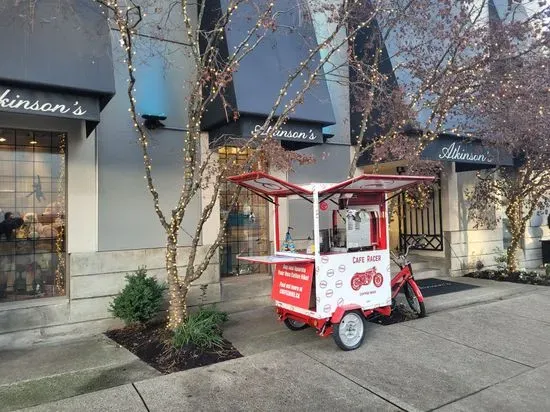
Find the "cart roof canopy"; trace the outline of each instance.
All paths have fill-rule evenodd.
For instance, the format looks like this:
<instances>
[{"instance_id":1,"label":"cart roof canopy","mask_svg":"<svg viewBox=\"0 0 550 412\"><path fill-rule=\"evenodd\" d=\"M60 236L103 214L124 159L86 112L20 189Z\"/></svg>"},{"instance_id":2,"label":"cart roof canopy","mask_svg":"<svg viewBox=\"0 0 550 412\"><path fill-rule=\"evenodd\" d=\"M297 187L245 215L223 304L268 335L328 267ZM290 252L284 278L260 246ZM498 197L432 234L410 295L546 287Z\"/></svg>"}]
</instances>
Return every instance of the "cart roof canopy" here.
<instances>
[{"instance_id":1,"label":"cart roof canopy","mask_svg":"<svg viewBox=\"0 0 550 412\"><path fill-rule=\"evenodd\" d=\"M429 183L434 181L436 177L424 176L382 175L365 174L337 183L313 183L305 185L299 185L291 183L262 172L253 172L235 176L229 177L228 180L254 192L269 196L280 197L284 197L296 195L303 196L311 196L316 188L320 195L354 193L386 193L404 189L420 183Z\"/></svg>"}]
</instances>

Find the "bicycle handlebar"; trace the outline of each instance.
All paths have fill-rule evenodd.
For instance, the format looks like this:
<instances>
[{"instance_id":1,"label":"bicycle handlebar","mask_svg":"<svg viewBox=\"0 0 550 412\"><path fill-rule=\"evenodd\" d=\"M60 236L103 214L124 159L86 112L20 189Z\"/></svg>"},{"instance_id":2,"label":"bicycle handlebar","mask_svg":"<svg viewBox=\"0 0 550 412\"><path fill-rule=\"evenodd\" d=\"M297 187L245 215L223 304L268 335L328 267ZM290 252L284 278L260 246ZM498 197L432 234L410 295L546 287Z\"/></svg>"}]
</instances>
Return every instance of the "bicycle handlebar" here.
<instances>
[{"instance_id":1,"label":"bicycle handlebar","mask_svg":"<svg viewBox=\"0 0 550 412\"><path fill-rule=\"evenodd\" d=\"M412 247L416 247L420 244L420 240L425 240L427 236L423 235L422 235L421 239L417 240L413 243L408 243L404 254L399 254L397 258L395 259L402 261L405 265L409 263L407 260L407 257L409 252ZM391 251L391 255L395 256L395 254Z\"/></svg>"}]
</instances>

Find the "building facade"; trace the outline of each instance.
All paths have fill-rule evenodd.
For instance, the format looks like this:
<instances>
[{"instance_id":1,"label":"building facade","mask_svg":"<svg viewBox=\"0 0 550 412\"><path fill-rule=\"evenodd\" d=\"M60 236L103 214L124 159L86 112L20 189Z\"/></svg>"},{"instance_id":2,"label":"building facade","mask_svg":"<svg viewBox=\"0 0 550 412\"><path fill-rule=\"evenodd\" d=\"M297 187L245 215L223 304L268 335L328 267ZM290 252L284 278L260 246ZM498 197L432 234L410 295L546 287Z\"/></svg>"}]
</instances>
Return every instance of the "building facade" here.
<instances>
[{"instance_id":1,"label":"building facade","mask_svg":"<svg viewBox=\"0 0 550 412\"><path fill-rule=\"evenodd\" d=\"M478 171L503 166L514 166L514 160L511 155L485 146L475 139L475 131L467 138L451 133L456 127L469 123L458 114L448 117L443 127L449 133L440 133L437 138L423 149L420 158L441 163L442 170L427 207L416 208L401 195L394 200L390 232L392 246L403 248L408 244L419 244L412 249L416 256L431 263L430 267L453 276L459 276L481 267L491 268L501 264L511 238L505 213L497 206L488 212L496 222L496 228L486 229L477 226L469 211L468 192L472 191L476 183ZM528 225L517 256L520 268L531 269L539 268L542 262L541 239L549 237L550 231L547 225L547 213L543 210L535 212ZM500 24L505 21L526 19L540 9L540 5L533 1L513 2L506 0L490 0L486 2L473 2L480 7L480 18L476 24L486 24L489 29L492 23ZM407 89L407 84L415 84L410 74L400 67L401 60L406 59L406 53L401 53L391 33L384 41L383 48L384 64L380 66L392 87ZM397 161L376 165L377 172L388 174L407 174L407 162ZM361 157L358 164L366 173L375 170L368 157ZM417 119L411 119L414 124L423 124L430 111L423 113L420 109ZM369 51L360 51L359 56L363 57ZM351 124L357 124L352 115ZM413 135L422 131L412 130ZM456 2L457 8L462 3ZM375 30L371 28L363 31Z\"/></svg>"},{"instance_id":2,"label":"building facade","mask_svg":"<svg viewBox=\"0 0 550 412\"><path fill-rule=\"evenodd\" d=\"M125 283L125 275L143 265L158 279L165 280L165 235L157 219L149 193L143 179L143 160L128 111L127 72L116 30L110 28L103 12L92 0L39 1L31 13L17 2L0 13L0 34L3 39L0 50L5 62L0 69L0 130L2 235L0 239L0 347L12 347L101 332L117 324L108 311L109 304ZM136 37L136 97L139 113L162 113L164 127L150 131L154 176L163 209L169 209L179 196L178 186L182 176L181 145L188 121L185 110L188 93L185 86L193 69L183 35L181 17L174 13L165 21L171 2L157 2L155 11L148 14ZM239 265L236 254L272 250L275 230L271 222L272 209L261 199L244 194L230 214L227 241L190 292L190 304L215 303L230 311L268 304L272 280L266 268ZM309 98L288 126L300 131L315 130L315 144L301 145L293 136L280 138L282 146L314 154L320 160L311 168L297 168L288 178L298 181L344 179L350 161L349 102L345 88L323 82L315 88L317 99ZM280 77L303 57L303 44L287 42L274 54L271 44L258 50L248 66L243 64L233 90L242 119L232 133L244 135L265 114ZM311 17L305 3L293 1L287 22L300 28L294 35L323 36L324 24ZM184 270L189 254L189 233L194 227L204 199L209 195L206 189L188 207L181 231L178 267ZM223 196L202 234L199 257L213 241L220 227L220 215L227 212ZM206 147L225 126L212 110L203 127L205 131L202 142ZM229 141L214 148L220 161L235 161L235 147ZM253 67L265 58L271 59L260 77ZM283 234L289 225L283 218L280 230ZM334 57L345 62L345 53ZM228 33L228 42L237 40ZM289 215L282 204L282 215ZM225 187L225 195L234 189Z\"/></svg>"},{"instance_id":3,"label":"building facade","mask_svg":"<svg viewBox=\"0 0 550 412\"><path fill-rule=\"evenodd\" d=\"M165 280L165 234L159 223L143 175L143 159L128 111L127 71L116 30L111 29L103 13L92 0L45 0L37 2L31 17L21 3L0 13L0 32L3 63L0 68L0 224L0 347L12 347L101 332L117 324L108 311L110 301L125 286L125 275L143 265L158 279ZM148 14L135 37L136 97L139 113L165 116L164 126L150 131L154 176L163 209L168 210L177 201L182 173L181 148L188 121L185 109L189 91L186 84L193 70L188 47L183 40L181 16L174 12L166 19L171 2L163 0ZM201 257L218 234L222 214L229 213L226 241L205 272L190 290L190 304L215 303L224 310L235 311L270 304L271 277L267 267L240 263L235 256L273 251L276 231L271 221L272 207L259 197L245 193L231 209L226 200L233 188L227 184L203 233L198 252ZM480 259L486 266L494 263L495 249L505 247L506 233L502 226L495 231L475 230L468 216L464 191L474 183L475 171L465 169L481 160L460 163L449 158L431 210L401 209L392 223L391 240L394 246L419 234L429 238L431 246L417 253L433 257L455 276ZM304 1L279 0L279 6L293 11L286 16L289 27L298 27L291 42L273 37L240 67L229 93L241 115L238 122L229 126L216 106L210 109L204 121L202 147L211 147L221 134L247 137L266 113L287 71L297 66L307 50L299 38L322 39L330 23L320 15L311 14ZM272 174L297 183L345 180L353 153L350 136L354 121L350 108L350 91L344 82L320 82L285 127L292 132L280 137L282 147L314 155L317 163L286 173L258 164ZM293 206L293 200L281 200L279 233L284 234L289 227L297 245L306 244L311 233L305 211ZM201 207L210 194L205 190L188 206L180 235L178 267L185 270L191 238ZM540 265L541 219L534 219L525 239L524 260L527 267ZM212 147L220 161L245 161L246 154L239 154L230 140ZM348 77L346 50L334 54L327 79ZM292 136L313 132L314 139L307 146ZM381 166L384 173L401 173L402 163ZM239 31L226 32L227 48L239 40ZM438 156L445 147L444 141L431 155ZM246 31L246 18L240 27Z\"/></svg>"}]
</instances>

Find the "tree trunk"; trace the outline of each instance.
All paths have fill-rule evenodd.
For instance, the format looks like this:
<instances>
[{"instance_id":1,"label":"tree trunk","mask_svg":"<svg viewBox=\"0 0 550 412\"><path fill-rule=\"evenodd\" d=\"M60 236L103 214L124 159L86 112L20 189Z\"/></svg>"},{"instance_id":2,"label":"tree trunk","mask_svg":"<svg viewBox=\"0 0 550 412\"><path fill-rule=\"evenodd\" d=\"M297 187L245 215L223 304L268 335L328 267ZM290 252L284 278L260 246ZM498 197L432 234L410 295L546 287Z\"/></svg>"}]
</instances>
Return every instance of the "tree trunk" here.
<instances>
[{"instance_id":1,"label":"tree trunk","mask_svg":"<svg viewBox=\"0 0 550 412\"><path fill-rule=\"evenodd\" d=\"M169 293L168 326L169 330L174 330L186 320L187 316L187 311L186 300L187 290L183 290L180 285L177 266L177 237L173 234L169 234L167 240L166 262L167 278Z\"/></svg>"},{"instance_id":2,"label":"tree trunk","mask_svg":"<svg viewBox=\"0 0 550 412\"><path fill-rule=\"evenodd\" d=\"M507 253L506 260L507 269L509 272L513 272L517 270L517 264L516 253L519 245L519 241L513 236L510 244L507 249Z\"/></svg>"},{"instance_id":3,"label":"tree trunk","mask_svg":"<svg viewBox=\"0 0 550 412\"><path fill-rule=\"evenodd\" d=\"M518 262L517 263L516 253L519 247L521 239L525 230L525 224L523 221L521 213L522 211L522 206L520 201L509 206L506 211L506 214L509 220L509 226L512 237L511 242L507 249L507 258L506 262L508 271L512 272L517 270Z\"/></svg>"}]
</instances>

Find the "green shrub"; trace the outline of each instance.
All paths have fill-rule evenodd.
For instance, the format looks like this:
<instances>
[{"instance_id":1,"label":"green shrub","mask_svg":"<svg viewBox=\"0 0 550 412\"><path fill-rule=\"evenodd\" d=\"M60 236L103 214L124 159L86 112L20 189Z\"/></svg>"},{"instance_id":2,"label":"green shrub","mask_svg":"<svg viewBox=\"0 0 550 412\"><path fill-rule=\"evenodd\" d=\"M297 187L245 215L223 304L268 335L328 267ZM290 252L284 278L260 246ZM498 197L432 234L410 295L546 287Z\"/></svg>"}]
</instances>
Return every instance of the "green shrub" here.
<instances>
[{"instance_id":1,"label":"green shrub","mask_svg":"<svg viewBox=\"0 0 550 412\"><path fill-rule=\"evenodd\" d=\"M167 288L152 277L147 277L147 272L144 267L140 267L132 274L126 276L127 283L123 290L113 301L110 306L109 310L114 316L123 320L126 325L146 322L150 320L160 311L163 301L163 291Z\"/></svg>"},{"instance_id":2,"label":"green shrub","mask_svg":"<svg viewBox=\"0 0 550 412\"><path fill-rule=\"evenodd\" d=\"M495 262L498 269L503 270L507 269L507 251L499 248L495 248L493 251L497 256L494 257Z\"/></svg>"},{"instance_id":3,"label":"green shrub","mask_svg":"<svg viewBox=\"0 0 550 412\"><path fill-rule=\"evenodd\" d=\"M228 313L224 312L218 310L213 307L207 308L202 308L194 314L199 320L206 319L210 319L214 323L220 326L228 320Z\"/></svg>"},{"instance_id":4,"label":"green shrub","mask_svg":"<svg viewBox=\"0 0 550 412\"><path fill-rule=\"evenodd\" d=\"M219 311L213 308L201 308L198 312L191 314L186 322L182 324L175 330L172 342L173 346L179 349L190 344L193 344L198 347L204 349L215 347L221 347L223 344L223 339L221 333L221 324L228 319L227 313Z\"/></svg>"}]
</instances>

